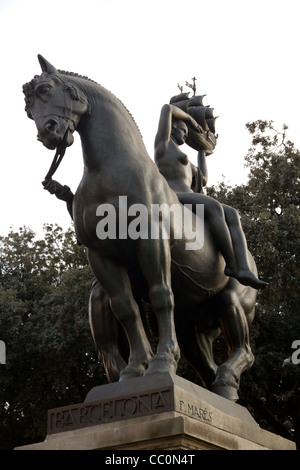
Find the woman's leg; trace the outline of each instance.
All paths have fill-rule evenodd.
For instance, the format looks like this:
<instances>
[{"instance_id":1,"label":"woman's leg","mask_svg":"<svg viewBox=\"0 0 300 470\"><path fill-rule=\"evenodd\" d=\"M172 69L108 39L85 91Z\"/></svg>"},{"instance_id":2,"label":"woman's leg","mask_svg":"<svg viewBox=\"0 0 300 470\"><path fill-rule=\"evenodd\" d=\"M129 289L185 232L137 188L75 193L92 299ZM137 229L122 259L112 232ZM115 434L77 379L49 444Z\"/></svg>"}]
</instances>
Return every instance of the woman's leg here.
<instances>
[{"instance_id":1,"label":"woman's leg","mask_svg":"<svg viewBox=\"0 0 300 470\"><path fill-rule=\"evenodd\" d=\"M223 203L223 208L227 225L228 225L231 236L234 251L236 258L237 263L238 271L236 276L242 284L246 283L246 285L249 285L255 288L259 288L263 287L268 284L263 281L259 280L252 271L249 265L248 258L248 248L246 238L243 231L240 220L240 217L237 211L233 208L224 204Z\"/></svg>"},{"instance_id":2,"label":"woman's leg","mask_svg":"<svg viewBox=\"0 0 300 470\"><path fill-rule=\"evenodd\" d=\"M259 280L249 268L247 256L247 246L246 239L241 227L238 212L228 206L222 205L216 200L203 194L195 193L182 193L177 195L182 204L204 204L204 213L205 219L209 224L215 241L226 262L225 274L230 277L234 277L242 284L258 289L266 286L268 284Z\"/></svg>"},{"instance_id":3,"label":"woman's leg","mask_svg":"<svg viewBox=\"0 0 300 470\"><path fill-rule=\"evenodd\" d=\"M238 269L233 248L230 232L226 222L224 212L221 204L216 200L203 194L195 193L181 193L177 195L182 204L191 204L194 206L197 204L204 204L204 214L205 222L209 224L213 237L218 248L224 257L226 264L226 269L225 273L232 277L236 273Z\"/></svg>"}]
</instances>

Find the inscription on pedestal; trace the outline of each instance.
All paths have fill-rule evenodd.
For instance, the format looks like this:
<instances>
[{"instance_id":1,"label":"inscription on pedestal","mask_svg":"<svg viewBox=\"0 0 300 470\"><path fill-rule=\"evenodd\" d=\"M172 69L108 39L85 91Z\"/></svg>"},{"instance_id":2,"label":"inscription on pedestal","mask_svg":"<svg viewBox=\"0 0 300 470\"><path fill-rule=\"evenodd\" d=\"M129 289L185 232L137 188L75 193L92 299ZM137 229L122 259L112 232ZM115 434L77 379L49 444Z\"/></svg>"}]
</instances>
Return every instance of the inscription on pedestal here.
<instances>
[{"instance_id":1,"label":"inscription on pedestal","mask_svg":"<svg viewBox=\"0 0 300 470\"><path fill-rule=\"evenodd\" d=\"M88 403L84 403L56 409L49 410L48 415L48 427L47 434L52 434L105 423L114 421L170 411L174 409L174 405L172 387L167 388L146 393L140 393Z\"/></svg>"},{"instance_id":2,"label":"inscription on pedestal","mask_svg":"<svg viewBox=\"0 0 300 470\"><path fill-rule=\"evenodd\" d=\"M213 412L209 409L205 407L205 408L200 407L198 404L187 402L183 400L179 400L179 411L187 415L205 422L209 424L212 423L213 419Z\"/></svg>"}]
</instances>

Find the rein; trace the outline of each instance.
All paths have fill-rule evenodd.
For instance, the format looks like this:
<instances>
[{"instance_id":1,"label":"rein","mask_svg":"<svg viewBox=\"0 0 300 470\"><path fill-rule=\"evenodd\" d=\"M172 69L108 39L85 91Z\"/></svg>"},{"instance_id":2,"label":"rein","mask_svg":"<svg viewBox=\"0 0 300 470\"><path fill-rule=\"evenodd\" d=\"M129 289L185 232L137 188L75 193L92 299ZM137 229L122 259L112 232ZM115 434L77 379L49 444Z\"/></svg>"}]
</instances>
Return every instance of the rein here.
<instances>
[{"instance_id":1,"label":"rein","mask_svg":"<svg viewBox=\"0 0 300 470\"><path fill-rule=\"evenodd\" d=\"M60 145L57 149L53 160L48 172L46 176L45 175L45 180L50 180L53 178L52 177L58 168L64 156L66 150L66 146L62 146L64 147L61 149L62 145Z\"/></svg>"}]
</instances>

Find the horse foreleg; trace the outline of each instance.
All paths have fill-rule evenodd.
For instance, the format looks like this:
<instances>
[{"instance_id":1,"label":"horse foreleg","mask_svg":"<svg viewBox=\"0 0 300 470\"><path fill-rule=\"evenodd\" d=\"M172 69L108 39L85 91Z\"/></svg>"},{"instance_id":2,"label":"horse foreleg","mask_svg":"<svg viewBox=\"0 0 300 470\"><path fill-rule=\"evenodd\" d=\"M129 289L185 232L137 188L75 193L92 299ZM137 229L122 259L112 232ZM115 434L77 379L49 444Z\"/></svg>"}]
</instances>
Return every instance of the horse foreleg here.
<instances>
[{"instance_id":1,"label":"horse foreleg","mask_svg":"<svg viewBox=\"0 0 300 470\"><path fill-rule=\"evenodd\" d=\"M240 381L240 377L243 372L251 367L254 361L254 357L251 351L249 339L249 327L246 314L243 307L240 302L239 298L233 289L227 289L221 295L222 311L219 320L222 332L227 342L228 348L228 360L218 367L216 378L212 385L212 391L224 397L234 401L238 400L238 392Z\"/></svg>"},{"instance_id":2,"label":"horse foreleg","mask_svg":"<svg viewBox=\"0 0 300 470\"><path fill-rule=\"evenodd\" d=\"M129 360L127 365L120 375L120 379L135 377L143 375L147 367L152 354L152 350L144 330L139 308L133 296L129 277L126 269L121 266L117 265L111 260L101 257L96 251L88 250L88 257L90 265L95 275L106 292L110 300L110 306L116 317L124 329L129 343Z\"/></svg>"},{"instance_id":3,"label":"horse foreleg","mask_svg":"<svg viewBox=\"0 0 300 470\"><path fill-rule=\"evenodd\" d=\"M171 286L171 260L169 240L158 239L160 240L149 239L147 240L140 240L138 255L139 263L148 285L149 289L149 300L152 310L156 317L158 328L159 339L156 353L150 362L147 373L169 372L176 373L180 352L175 331L174 314L174 298Z\"/></svg>"}]
</instances>

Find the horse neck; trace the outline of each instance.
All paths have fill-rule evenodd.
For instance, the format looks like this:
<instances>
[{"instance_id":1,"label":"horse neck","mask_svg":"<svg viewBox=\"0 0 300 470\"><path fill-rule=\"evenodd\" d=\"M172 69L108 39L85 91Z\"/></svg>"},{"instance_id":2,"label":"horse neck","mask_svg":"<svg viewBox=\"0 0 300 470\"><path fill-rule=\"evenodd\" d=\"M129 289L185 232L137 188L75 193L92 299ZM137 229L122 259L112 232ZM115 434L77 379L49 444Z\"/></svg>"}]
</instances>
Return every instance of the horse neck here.
<instances>
[{"instance_id":1,"label":"horse neck","mask_svg":"<svg viewBox=\"0 0 300 470\"><path fill-rule=\"evenodd\" d=\"M124 166L128 158L134 158L135 152L126 151L134 146L139 146L146 152L140 133L130 114L121 102L112 94L107 90L99 85L92 84L91 89L87 96L91 109L90 114L84 116L78 126L77 130L81 138L83 154L84 164L87 169L96 170L100 170L108 164L113 165L116 159L121 160ZM122 155L122 159L117 157Z\"/></svg>"}]
</instances>

